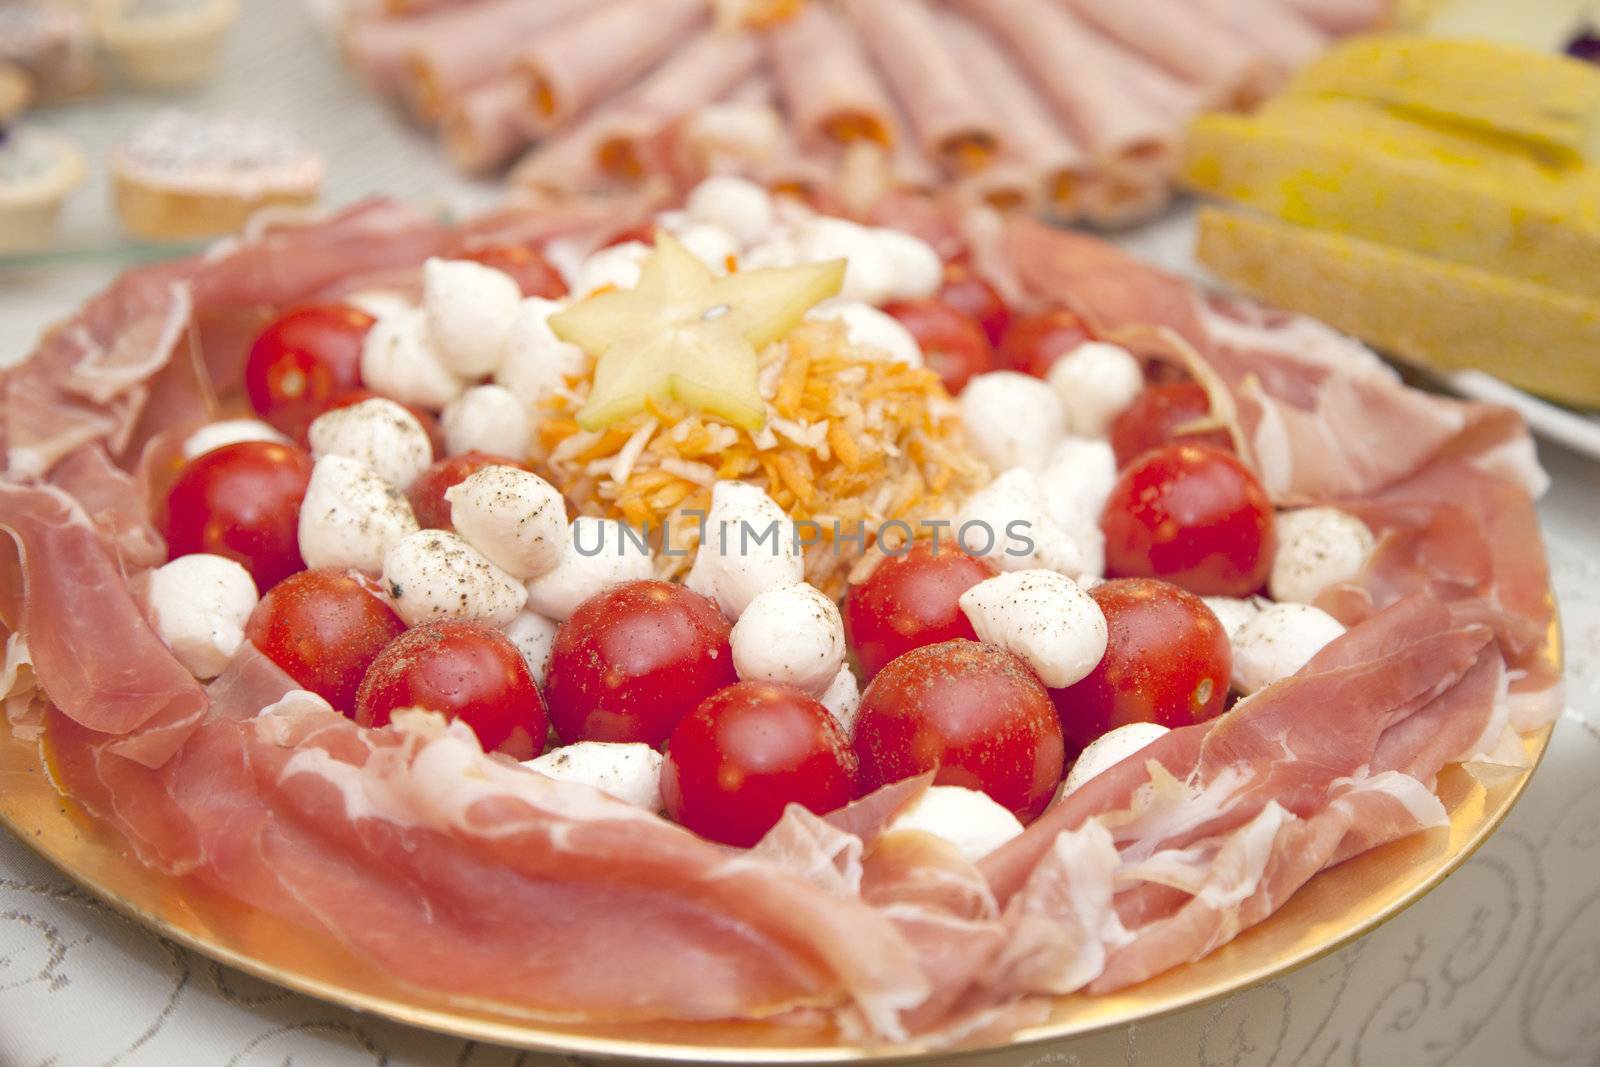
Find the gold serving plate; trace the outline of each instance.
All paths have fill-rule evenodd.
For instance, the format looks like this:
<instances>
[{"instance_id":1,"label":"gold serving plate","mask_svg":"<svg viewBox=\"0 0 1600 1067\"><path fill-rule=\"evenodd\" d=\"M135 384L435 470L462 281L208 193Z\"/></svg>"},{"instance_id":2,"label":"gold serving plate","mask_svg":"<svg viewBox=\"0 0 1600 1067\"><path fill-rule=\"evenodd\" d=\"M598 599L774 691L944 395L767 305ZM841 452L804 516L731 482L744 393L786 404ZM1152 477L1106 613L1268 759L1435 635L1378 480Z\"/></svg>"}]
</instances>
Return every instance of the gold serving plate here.
<instances>
[{"instance_id":1,"label":"gold serving plate","mask_svg":"<svg viewBox=\"0 0 1600 1067\"><path fill-rule=\"evenodd\" d=\"M212 959L301 993L415 1026L465 1038L550 1052L704 1063L819 1063L923 1056L929 1051L916 1045L867 1048L828 1040L816 1032L750 1023L556 1025L496 1013L444 1009L353 956L324 936L247 907L195 880L167 877L138 863L115 836L55 791L39 764L37 746L13 739L0 718L0 823L92 894L156 932ZM1426 894L1467 859L1505 817L1529 781L1547 745L1552 727L1526 737L1527 767L1488 788L1458 766L1441 774L1439 792L1451 825L1378 848L1318 875L1271 918L1204 959L1114 995L1060 997L1046 1022L1016 1034L1010 1044L1045 1042L1128 1024L1229 994L1316 959L1377 926Z\"/></svg>"}]
</instances>

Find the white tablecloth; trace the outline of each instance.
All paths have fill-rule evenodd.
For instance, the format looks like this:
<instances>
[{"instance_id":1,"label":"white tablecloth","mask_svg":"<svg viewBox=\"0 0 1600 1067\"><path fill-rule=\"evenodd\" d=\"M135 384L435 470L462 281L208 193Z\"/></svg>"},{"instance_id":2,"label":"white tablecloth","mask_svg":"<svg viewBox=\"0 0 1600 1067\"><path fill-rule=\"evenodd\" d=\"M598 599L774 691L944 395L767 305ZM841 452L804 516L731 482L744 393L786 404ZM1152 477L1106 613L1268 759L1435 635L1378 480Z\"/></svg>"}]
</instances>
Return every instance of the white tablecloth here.
<instances>
[{"instance_id":1,"label":"white tablecloth","mask_svg":"<svg viewBox=\"0 0 1600 1067\"><path fill-rule=\"evenodd\" d=\"M1542 506L1565 623L1572 711L1559 723L1549 754L1519 806L1483 850L1425 900L1361 941L1298 972L1209 1006L1092 1038L963 1061L1006 1065L1295 1065L1600 1063L1600 467L1548 448L1543 456L1556 482ZM0 833L0 1067L90 1067L94 1065L309 1067L386 1064L521 1067L577 1061L461 1042L342 1010L265 985L164 942L84 896L17 841ZM378 189L467 206L486 202L488 190L454 181L411 132L354 89L298 13L257 0L232 42L227 75L185 105L283 117L294 121L330 156L329 200L337 204ZM44 325L66 313L114 273L106 263L77 261L20 270L0 266L0 359L18 359ZM42 118L98 150L162 101L138 98L75 106ZM98 174L68 212L66 238L78 247L104 246L112 240L103 180ZM1178 218L1129 239L1141 251L1177 266L1185 261L1189 227Z\"/></svg>"}]
</instances>

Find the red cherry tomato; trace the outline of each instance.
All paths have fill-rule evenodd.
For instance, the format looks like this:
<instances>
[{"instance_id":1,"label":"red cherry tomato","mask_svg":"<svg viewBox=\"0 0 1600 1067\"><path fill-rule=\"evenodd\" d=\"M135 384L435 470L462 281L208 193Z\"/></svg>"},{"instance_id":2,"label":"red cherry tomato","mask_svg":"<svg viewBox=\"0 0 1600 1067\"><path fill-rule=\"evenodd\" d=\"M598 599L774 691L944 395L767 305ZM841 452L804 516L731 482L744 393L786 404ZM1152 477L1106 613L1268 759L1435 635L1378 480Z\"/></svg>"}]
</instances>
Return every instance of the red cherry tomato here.
<instances>
[{"instance_id":1,"label":"red cherry tomato","mask_svg":"<svg viewBox=\"0 0 1600 1067\"><path fill-rule=\"evenodd\" d=\"M360 357L365 336L375 320L363 310L344 304L313 304L291 310L270 323L257 337L246 360L244 379L246 391L253 409L276 428L296 436L329 400L360 385Z\"/></svg>"},{"instance_id":2,"label":"red cherry tomato","mask_svg":"<svg viewBox=\"0 0 1600 1067\"><path fill-rule=\"evenodd\" d=\"M729 640L731 625L710 600L680 585L646 579L622 584L592 596L561 626L554 641L545 689L556 731L564 742L593 741L638 742L659 745L667 740L677 723L712 693L737 682Z\"/></svg>"},{"instance_id":3,"label":"red cherry tomato","mask_svg":"<svg viewBox=\"0 0 1600 1067\"><path fill-rule=\"evenodd\" d=\"M1120 579L1099 584L1089 592L1105 615L1108 631L1107 653L1090 675L1069 687L1051 690L1071 757L1110 729L1137 722L1152 722L1172 729L1211 719L1223 710L1232 669L1230 641L1220 622L1200 598L1170 583L1149 579Z\"/></svg>"},{"instance_id":4,"label":"red cherry tomato","mask_svg":"<svg viewBox=\"0 0 1600 1067\"><path fill-rule=\"evenodd\" d=\"M936 297L940 302L978 322L992 347L1000 346L1012 316L1011 311L997 291L965 262L958 260L946 264L945 280Z\"/></svg>"},{"instance_id":5,"label":"red cherry tomato","mask_svg":"<svg viewBox=\"0 0 1600 1067\"><path fill-rule=\"evenodd\" d=\"M864 792L935 769L935 782L982 790L1025 822L1037 817L1049 803L1063 773L1064 749L1060 723L1045 687L1019 657L998 647L962 639L918 648L891 662L869 685L863 695L852 742L861 764L861 784Z\"/></svg>"},{"instance_id":6,"label":"red cherry tomato","mask_svg":"<svg viewBox=\"0 0 1600 1067\"><path fill-rule=\"evenodd\" d=\"M1211 417L1210 401L1204 389L1192 381L1147 386L1115 420L1109 437L1120 469L1147 451L1176 441L1208 445L1229 452L1233 451L1232 439L1226 431L1219 429L1207 430L1196 433L1179 433L1183 426Z\"/></svg>"},{"instance_id":7,"label":"red cherry tomato","mask_svg":"<svg viewBox=\"0 0 1600 1067\"><path fill-rule=\"evenodd\" d=\"M553 300L566 296L568 291L567 285L560 274L537 248L523 244L497 244L483 247L461 253L460 258L477 262L501 271L516 281L524 297L536 297Z\"/></svg>"},{"instance_id":8,"label":"red cherry tomato","mask_svg":"<svg viewBox=\"0 0 1600 1067\"><path fill-rule=\"evenodd\" d=\"M780 820L786 805L794 802L820 815L841 808L855 797L857 760L841 727L824 706L796 687L771 683L741 682L714 693L678 723L672 733L662 777L662 793L669 816L706 838L743 848L754 844Z\"/></svg>"},{"instance_id":9,"label":"red cherry tomato","mask_svg":"<svg viewBox=\"0 0 1600 1067\"><path fill-rule=\"evenodd\" d=\"M1144 454L1122 473L1107 502L1101 522L1106 538L1107 571L1111 577L1154 577L1169 580L1199 595L1244 596L1254 593L1266 581L1275 549L1273 508L1258 478L1232 454L1201 445L1175 444Z\"/></svg>"},{"instance_id":10,"label":"red cherry tomato","mask_svg":"<svg viewBox=\"0 0 1600 1067\"><path fill-rule=\"evenodd\" d=\"M868 679L892 661L914 648L962 638L976 640L976 633L958 604L960 596L973 586L999 573L991 561L966 554L951 540L940 543L936 552L932 541L918 541L901 556L884 558L866 580L849 588L843 602L843 615L848 641Z\"/></svg>"},{"instance_id":11,"label":"red cherry tomato","mask_svg":"<svg viewBox=\"0 0 1600 1067\"><path fill-rule=\"evenodd\" d=\"M338 570L308 570L287 577L266 593L247 622L246 637L302 687L320 695L337 710L349 716L355 711L358 689L376 655L406 629L401 619L365 582Z\"/></svg>"},{"instance_id":12,"label":"red cherry tomato","mask_svg":"<svg viewBox=\"0 0 1600 1067\"><path fill-rule=\"evenodd\" d=\"M363 726L385 726L395 710L417 707L443 714L447 719L463 721L474 731L485 751L497 751L523 760L542 752L549 732L546 706L519 650L504 634L489 626L471 621L451 620L429 623L407 630L384 648L372 662L359 688L354 719Z\"/></svg>"},{"instance_id":13,"label":"red cherry tomato","mask_svg":"<svg viewBox=\"0 0 1600 1067\"><path fill-rule=\"evenodd\" d=\"M236 560L250 571L259 589L265 591L287 576L305 568L298 546L299 511L312 471L312 459L303 449L271 442L249 441L224 446L196 457L181 470L168 493L161 524L171 558L198 552L212 553Z\"/></svg>"},{"instance_id":14,"label":"red cherry tomato","mask_svg":"<svg viewBox=\"0 0 1600 1067\"><path fill-rule=\"evenodd\" d=\"M1077 316L1061 308L1047 313L1013 317L996 352L996 367L1009 369L1043 378L1055 362L1092 337L1087 328Z\"/></svg>"},{"instance_id":15,"label":"red cherry tomato","mask_svg":"<svg viewBox=\"0 0 1600 1067\"><path fill-rule=\"evenodd\" d=\"M526 469L524 465L515 460L482 452L472 451L438 461L425 470L406 491L417 521L423 528L453 530L450 507L444 496L446 491L487 466L500 465Z\"/></svg>"},{"instance_id":16,"label":"red cherry tomato","mask_svg":"<svg viewBox=\"0 0 1600 1067\"><path fill-rule=\"evenodd\" d=\"M984 331L976 320L939 301L926 299L894 303L883 309L899 321L917 341L923 352L925 364L939 375L950 395L957 395L973 376L986 372L991 368L992 350Z\"/></svg>"},{"instance_id":17,"label":"red cherry tomato","mask_svg":"<svg viewBox=\"0 0 1600 1067\"><path fill-rule=\"evenodd\" d=\"M435 455L443 455L446 449L443 433L439 421L433 414L409 404L400 404L416 419L428 435ZM364 401L376 398L391 399L371 390L360 388L343 393L321 407L315 414L319 415L326 412L355 405ZM303 429L296 439L304 446L307 441L307 434ZM305 424L308 429L310 420Z\"/></svg>"}]
</instances>

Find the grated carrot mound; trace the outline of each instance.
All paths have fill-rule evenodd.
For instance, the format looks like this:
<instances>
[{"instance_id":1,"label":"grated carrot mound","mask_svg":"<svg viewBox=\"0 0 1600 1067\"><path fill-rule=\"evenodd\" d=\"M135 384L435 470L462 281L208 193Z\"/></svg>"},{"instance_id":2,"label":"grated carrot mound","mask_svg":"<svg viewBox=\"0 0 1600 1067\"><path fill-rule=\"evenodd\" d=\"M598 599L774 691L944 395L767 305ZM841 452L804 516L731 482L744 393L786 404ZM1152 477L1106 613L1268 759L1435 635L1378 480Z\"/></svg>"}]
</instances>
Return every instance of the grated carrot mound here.
<instances>
[{"instance_id":1,"label":"grated carrot mound","mask_svg":"<svg viewBox=\"0 0 1600 1067\"><path fill-rule=\"evenodd\" d=\"M663 577L681 577L688 569L699 532L693 513L709 511L712 487L718 480L739 480L759 485L797 522L818 524L804 532L819 539L807 549L806 579L833 595L841 594L852 569L873 553L875 536L885 523L898 520L917 530L920 521L948 519L966 496L989 480L989 471L964 448L958 411L934 372L884 360L877 353L852 346L838 322L806 322L762 355L761 381L769 415L766 426L755 434L678 405L657 406L597 433L582 431L570 414L582 405L590 383L579 379L539 426L538 445L546 474L581 513L613 517L650 530L658 545L684 555L662 556L659 569ZM660 534L665 521L670 542L664 547ZM904 535L900 527L890 527L889 537ZM864 528L865 543L851 537ZM835 541L836 523L845 536Z\"/></svg>"}]
</instances>

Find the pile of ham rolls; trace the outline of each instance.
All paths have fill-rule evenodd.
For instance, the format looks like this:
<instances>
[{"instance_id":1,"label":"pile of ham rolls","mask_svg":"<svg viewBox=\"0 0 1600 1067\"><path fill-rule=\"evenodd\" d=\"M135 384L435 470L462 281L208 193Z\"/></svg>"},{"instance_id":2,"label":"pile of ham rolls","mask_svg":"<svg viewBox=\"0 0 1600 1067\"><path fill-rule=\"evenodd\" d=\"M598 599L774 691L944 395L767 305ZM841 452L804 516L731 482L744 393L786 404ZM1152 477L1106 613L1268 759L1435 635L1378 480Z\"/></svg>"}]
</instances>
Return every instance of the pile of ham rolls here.
<instances>
[{"instance_id":1,"label":"pile of ham rolls","mask_svg":"<svg viewBox=\"0 0 1600 1067\"><path fill-rule=\"evenodd\" d=\"M1187 119L1199 109L1249 109L1339 35L1364 31L1386 20L1390 0L348 0L340 35L345 56L369 85L435 131L454 165L469 173L508 171L512 184L552 198L629 189L659 181L679 190L712 173L737 173L777 188L858 207L887 191L951 187L971 201L1107 227L1149 219L1170 201L1176 147Z\"/></svg>"}]
</instances>

